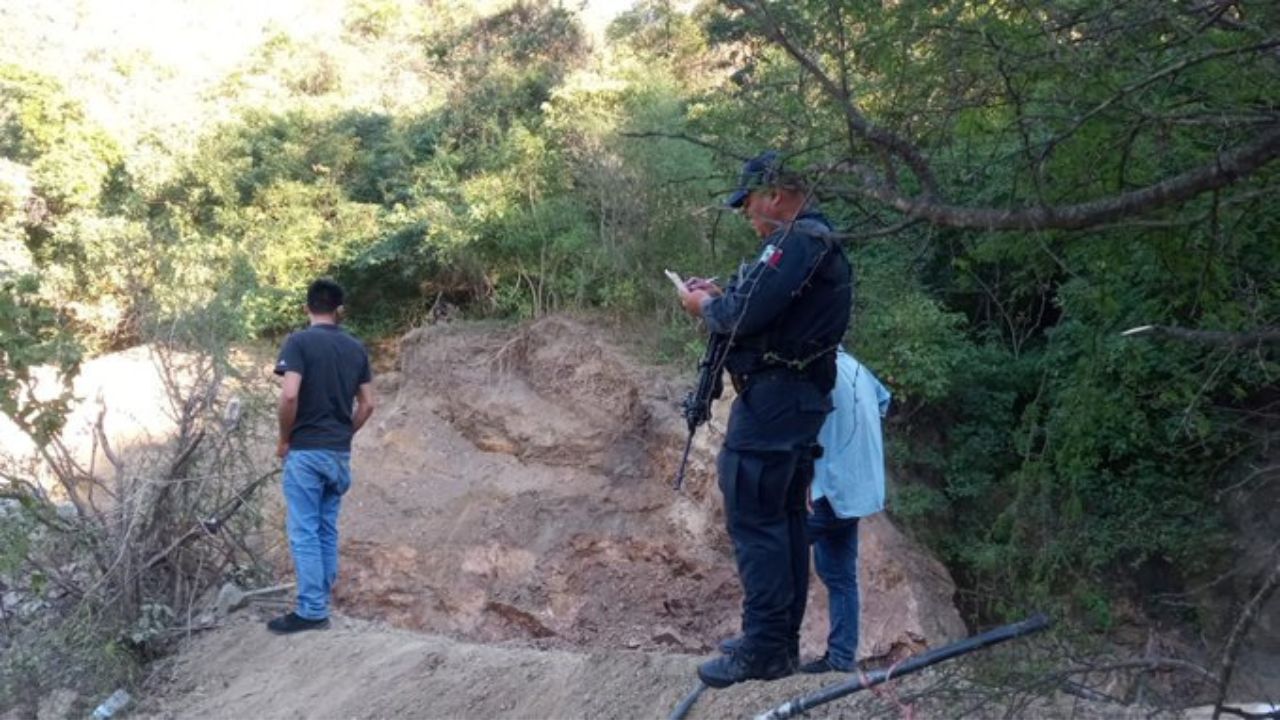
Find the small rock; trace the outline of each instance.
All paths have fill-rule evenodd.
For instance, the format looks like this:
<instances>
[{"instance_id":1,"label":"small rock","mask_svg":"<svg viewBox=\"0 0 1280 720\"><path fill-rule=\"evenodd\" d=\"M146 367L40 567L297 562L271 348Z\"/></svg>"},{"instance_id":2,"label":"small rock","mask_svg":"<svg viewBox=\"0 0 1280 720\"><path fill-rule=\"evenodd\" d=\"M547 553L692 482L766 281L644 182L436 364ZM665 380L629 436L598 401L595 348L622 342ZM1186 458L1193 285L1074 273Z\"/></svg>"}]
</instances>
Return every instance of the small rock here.
<instances>
[{"instance_id":1,"label":"small rock","mask_svg":"<svg viewBox=\"0 0 1280 720\"><path fill-rule=\"evenodd\" d=\"M60 720L64 718L72 717L72 709L79 695L73 690L61 688L52 691L45 697L41 699L38 706L37 715L38 720Z\"/></svg>"},{"instance_id":2,"label":"small rock","mask_svg":"<svg viewBox=\"0 0 1280 720\"><path fill-rule=\"evenodd\" d=\"M688 646L687 640L676 630L669 626L660 626L651 638L651 641L659 645L664 645L677 648L683 648Z\"/></svg>"}]
</instances>

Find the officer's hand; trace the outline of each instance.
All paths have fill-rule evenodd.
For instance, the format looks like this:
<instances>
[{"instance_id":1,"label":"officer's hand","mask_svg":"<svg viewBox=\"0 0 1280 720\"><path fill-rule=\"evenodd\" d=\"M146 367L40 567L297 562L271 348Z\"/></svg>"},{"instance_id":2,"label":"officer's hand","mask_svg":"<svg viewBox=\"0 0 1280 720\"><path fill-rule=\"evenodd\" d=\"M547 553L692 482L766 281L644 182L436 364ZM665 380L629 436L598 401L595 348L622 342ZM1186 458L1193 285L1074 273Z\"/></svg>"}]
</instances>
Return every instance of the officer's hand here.
<instances>
[{"instance_id":1,"label":"officer's hand","mask_svg":"<svg viewBox=\"0 0 1280 720\"><path fill-rule=\"evenodd\" d=\"M722 290L713 280L693 277L686 280L685 285L685 290L692 291L700 290L706 292L712 297L716 297L722 294Z\"/></svg>"},{"instance_id":2,"label":"officer's hand","mask_svg":"<svg viewBox=\"0 0 1280 720\"><path fill-rule=\"evenodd\" d=\"M680 299L683 309L689 314L694 317L702 317L702 304L713 297L708 291L700 289L694 290L679 290Z\"/></svg>"}]
</instances>

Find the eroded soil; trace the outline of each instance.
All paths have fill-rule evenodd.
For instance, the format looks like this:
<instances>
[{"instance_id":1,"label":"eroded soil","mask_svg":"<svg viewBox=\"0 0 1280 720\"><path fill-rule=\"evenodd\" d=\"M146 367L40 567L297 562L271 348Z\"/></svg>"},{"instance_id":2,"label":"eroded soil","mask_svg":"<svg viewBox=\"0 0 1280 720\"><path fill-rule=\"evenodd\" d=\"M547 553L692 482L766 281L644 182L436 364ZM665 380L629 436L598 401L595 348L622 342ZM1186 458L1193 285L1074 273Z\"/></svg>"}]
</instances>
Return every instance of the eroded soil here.
<instances>
[{"instance_id":1,"label":"eroded soil","mask_svg":"<svg viewBox=\"0 0 1280 720\"><path fill-rule=\"evenodd\" d=\"M520 329L468 324L433 326L410 334L402 342L399 371L379 379L382 408L354 447L354 483L343 510L341 580L335 596L342 612L483 643L521 639L542 647L604 649L629 648L697 653L709 650L717 639L737 632L740 595L717 505L708 494L717 428L701 430L682 495L669 487L683 443L683 426L675 409L684 387L627 360L588 326L554 317Z\"/></svg>"}]
</instances>

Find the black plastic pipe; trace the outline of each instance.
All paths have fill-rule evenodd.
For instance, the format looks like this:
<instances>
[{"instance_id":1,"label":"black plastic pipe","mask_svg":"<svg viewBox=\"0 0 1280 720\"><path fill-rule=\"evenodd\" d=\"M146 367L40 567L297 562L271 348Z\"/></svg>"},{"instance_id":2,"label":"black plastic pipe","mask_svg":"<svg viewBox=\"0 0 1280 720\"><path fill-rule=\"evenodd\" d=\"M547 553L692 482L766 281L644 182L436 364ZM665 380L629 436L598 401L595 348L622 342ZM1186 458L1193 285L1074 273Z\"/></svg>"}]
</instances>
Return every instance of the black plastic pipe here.
<instances>
[{"instance_id":1,"label":"black plastic pipe","mask_svg":"<svg viewBox=\"0 0 1280 720\"><path fill-rule=\"evenodd\" d=\"M934 664L1048 628L1052 623L1042 612L1025 620L996 628L951 644L937 648L907 659L892 668L873 671L839 684L826 687L812 694L794 699L762 714L756 716L755 720L783 720L800 715L813 708L870 687L886 682L891 676L895 678L915 672Z\"/></svg>"},{"instance_id":2,"label":"black plastic pipe","mask_svg":"<svg viewBox=\"0 0 1280 720\"><path fill-rule=\"evenodd\" d=\"M696 687L673 710L668 717L668 720L683 720L684 718L700 696L707 688L705 684L699 681Z\"/></svg>"}]
</instances>

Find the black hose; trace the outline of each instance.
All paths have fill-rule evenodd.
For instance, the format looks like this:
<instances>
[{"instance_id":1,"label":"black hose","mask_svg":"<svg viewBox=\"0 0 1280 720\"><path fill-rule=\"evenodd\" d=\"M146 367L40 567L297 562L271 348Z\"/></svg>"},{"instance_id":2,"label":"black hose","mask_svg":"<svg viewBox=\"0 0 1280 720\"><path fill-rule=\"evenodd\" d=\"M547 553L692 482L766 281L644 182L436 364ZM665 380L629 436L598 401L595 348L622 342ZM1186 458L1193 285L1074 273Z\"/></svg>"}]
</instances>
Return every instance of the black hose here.
<instances>
[{"instance_id":1,"label":"black hose","mask_svg":"<svg viewBox=\"0 0 1280 720\"><path fill-rule=\"evenodd\" d=\"M757 716L754 720L785 720L802 714L813 708L889 680L891 675L895 678L918 671L928 666L971 652L1048 628L1051 622L1044 614L1039 613L1025 620L996 628L986 632L912 657L891 668L877 670L839 684L829 686L809 695L797 698Z\"/></svg>"},{"instance_id":2,"label":"black hose","mask_svg":"<svg viewBox=\"0 0 1280 720\"><path fill-rule=\"evenodd\" d=\"M668 717L668 720L681 720L685 717L707 686L703 682L699 681L696 687L675 708Z\"/></svg>"}]
</instances>

